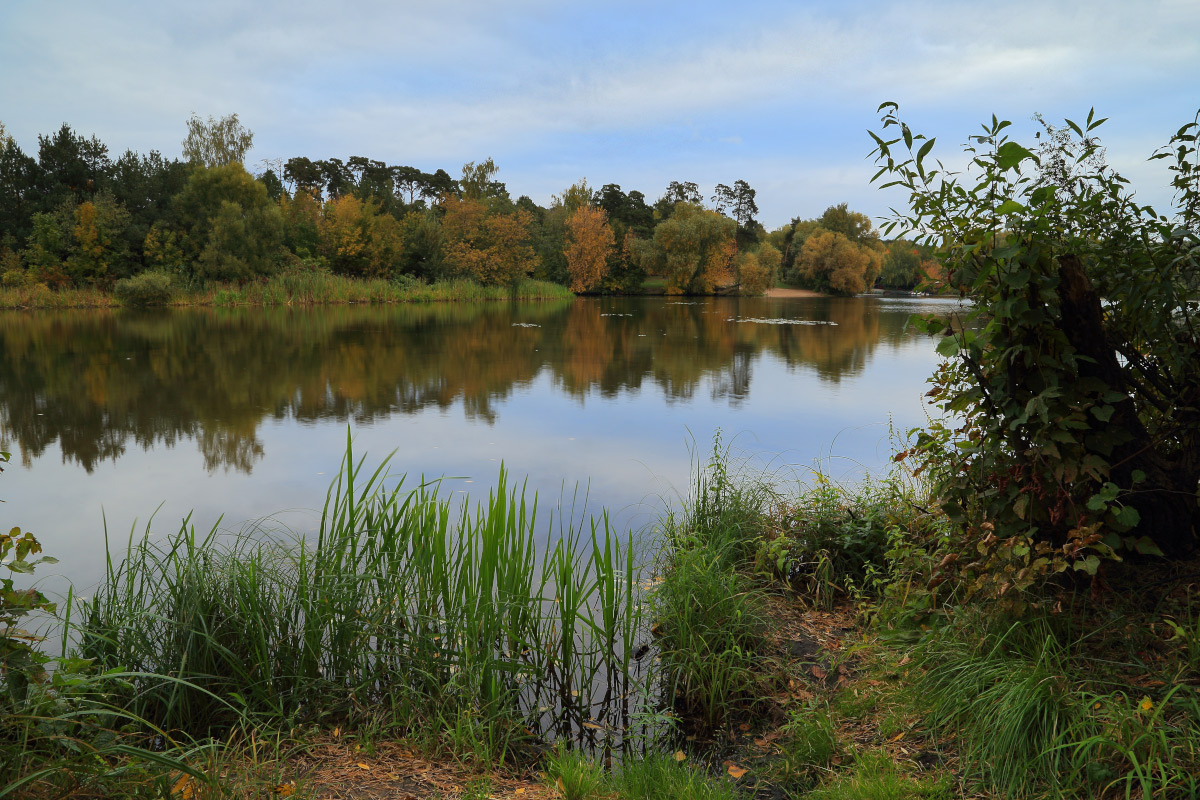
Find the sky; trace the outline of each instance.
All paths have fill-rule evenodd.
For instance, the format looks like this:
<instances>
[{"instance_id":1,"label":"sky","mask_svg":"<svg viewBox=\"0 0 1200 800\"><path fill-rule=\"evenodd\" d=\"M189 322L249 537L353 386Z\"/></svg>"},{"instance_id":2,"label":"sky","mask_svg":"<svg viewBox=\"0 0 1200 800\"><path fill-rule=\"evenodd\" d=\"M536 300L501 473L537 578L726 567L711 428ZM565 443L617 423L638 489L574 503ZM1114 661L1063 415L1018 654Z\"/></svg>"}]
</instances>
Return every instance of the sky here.
<instances>
[{"instance_id":1,"label":"sky","mask_svg":"<svg viewBox=\"0 0 1200 800\"><path fill-rule=\"evenodd\" d=\"M493 158L513 198L525 193L541 205L582 177L595 187L612 182L656 200L672 180L696 182L708 197L716 184L745 180L757 191L758 217L770 230L795 217L811 218L840 201L881 221L906 202L902 193L873 187L870 130L882 132L877 106L894 100L914 131L939 138L933 155L961 164L961 144L993 115L1013 121L1014 136L1031 140L1036 112L1052 122L1086 118L1090 108L1110 120L1100 129L1110 165L1132 180L1140 198L1164 210L1172 200L1164 163L1145 160L1200 109L1200 0L1120 0L1113 2L910 0L903 2L566 2L562 0L438 0L434 2L324 2L5 0L0 5L0 120L25 151L36 155L38 137L67 123L84 136L96 134L116 156L127 149L179 157L187 117L234 114L256 135L246 167L261 172L264 160L361 156L458 175L463 162Z\"/></svg>"}]
</instances>

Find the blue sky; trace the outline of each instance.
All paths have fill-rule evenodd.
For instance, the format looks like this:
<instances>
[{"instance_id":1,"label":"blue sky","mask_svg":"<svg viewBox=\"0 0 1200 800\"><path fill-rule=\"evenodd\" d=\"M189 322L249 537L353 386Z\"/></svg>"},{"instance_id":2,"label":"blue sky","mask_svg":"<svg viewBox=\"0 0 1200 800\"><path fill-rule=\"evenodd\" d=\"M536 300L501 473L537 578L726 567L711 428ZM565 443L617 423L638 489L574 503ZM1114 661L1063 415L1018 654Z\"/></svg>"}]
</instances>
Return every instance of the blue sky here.
<instances>
[{"instance_id":1,"label":"blue sky","mask_svg":"<svg viewBox=\"0 0 1200 800\"><path fill-rule=\"evenodd\" d=\"M709 195L714 185L744 179L757 190L761 222L772 228L795 216L812 217L839 201L879 218L904 197L871 188L868 128L879 129L877 105L895 99L915 130L939 137L939 153L953 162L959 145L994 113L1014 121L1017 132L1032 130L1035 111L1052 121L1086 117L1090 106L1111 120L1102 129L1110 163L1133 181L1143 199L1165 208L1171 200L1162 163L1144 160L1200 107L1200 0L1125 0L1121 2L737 2L425 2L102 2L4 0L0 16L0 119L26 151L36 153L37 136L67 122L84 135L95 133L117 154L127 148L178 156L187 116L235 113L257 135L247 165L298 155L319 158L359 155L456 174L464 161L494 157L513 197L525 193L541 204L583 176L594 186L614 182L656 199L671 180L694 181Z\"/></svg>"}]
</instances>

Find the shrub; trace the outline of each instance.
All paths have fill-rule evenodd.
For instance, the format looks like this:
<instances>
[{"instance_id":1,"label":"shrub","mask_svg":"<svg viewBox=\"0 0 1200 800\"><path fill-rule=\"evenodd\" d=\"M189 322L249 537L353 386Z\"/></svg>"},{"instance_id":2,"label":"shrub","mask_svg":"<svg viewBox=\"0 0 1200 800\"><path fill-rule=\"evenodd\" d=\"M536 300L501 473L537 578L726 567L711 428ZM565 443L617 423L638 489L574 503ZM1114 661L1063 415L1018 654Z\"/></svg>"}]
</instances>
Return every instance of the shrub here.
<instances>
[{"instance_id":1,"label":"shrub","mask_svg":"<svg viewBox=\"0 0 1200 800\"><path fill-rule=\"evenodd\" d=\"M966 533L950 544L944 571L964 575L971 587L1008 600L1050 576L1072 569L1095 575L1102 559L1129 553L1185 558L1197 546L1200 433L1200 283L1195 280L1200 249L1200 168L1195 121L1181 128L1157 157L1173 159L1176 214L1170 218L1136 202L1124 179L1105 165L1093 116L1060 130L1048 125L1037 154L1007 136L1008 122L994 119L967 149L972 171L964 177L929 167L934 140L915 134L898 118L895 104L885 103L883 125L901 134L890 141L874 134L880 174L909 192L910 211L884 227L920 231L919 242L939 246L950 284L975 301L961 326L926 320L927 331L944 334L937 350L948 358L933 379L930 395L954 421L920 434L913 455L935 483L948 516Z\"/></svg>"},{"instance_id":2,"label":"shrub","mask_svg":"<svg viewBox=\"0 0 1200 800\"><path fill-rule=\"evenodd\" d=\"M139 307L161 306L167 304L171 297L171 278L167 273L156 271L148 271L135 276L117 281L114 287L114 293L125 305Z\"/></svg>"}]
</instances>

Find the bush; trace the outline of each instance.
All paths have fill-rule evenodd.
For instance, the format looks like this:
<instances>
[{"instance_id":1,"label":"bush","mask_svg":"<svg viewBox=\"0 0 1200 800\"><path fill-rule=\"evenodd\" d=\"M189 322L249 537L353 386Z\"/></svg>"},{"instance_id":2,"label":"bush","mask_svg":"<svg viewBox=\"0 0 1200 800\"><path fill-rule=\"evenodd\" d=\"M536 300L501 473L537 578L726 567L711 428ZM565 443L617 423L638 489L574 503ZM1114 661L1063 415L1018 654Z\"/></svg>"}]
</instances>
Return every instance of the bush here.
<instances>
[{"instance_id":1,"label":"bush","mask_svg":"<svg viewBox=\"0 0 1200 800\"><path fill-rule=\"evenodd\" d=\"M148 271L133 277L118 280L114 287L114 293L125 305L139 307L161 306L167 304L171 297L171 278L167 273L156 271Z\"/></svg>"},{"instance_id":2,"label":"bush","mask_svg":"<svg viewBox=\"0 0 1200 800\"><path fill-rule=\"evenodd\" d=\"M1037 154L1007 136L1008 122L994 119L967 149L972 174L958 176L929 167L934 140L913 134L890 103L882 105L884 128L896 127L901 136L889 141L875 135L880 173L909 192L910 211L884 228L920 231L919 242L939 246L949 283L975 302L961 325L927 320L926 330L944 335L937 349L948 358L934 377L930 395L953 420L920 434L913 455L936 486L947 515L964 530L946 553L945 578L960 573L970 587L1009 601L1050 576L1072 569L1095 575L1102 559L1131 554L1185 557L1195 550L1200 523L1200 358L1200 283L1196 279L1200 245L1200 193L1196 122L1182 127L1159 156L1173 160L1176 215L1167 217L1137 203L1123 178L1105 165L1092 114L1082 126L1071 121L1061 130L1047 124Z\"/></svg>"}]
</instances>

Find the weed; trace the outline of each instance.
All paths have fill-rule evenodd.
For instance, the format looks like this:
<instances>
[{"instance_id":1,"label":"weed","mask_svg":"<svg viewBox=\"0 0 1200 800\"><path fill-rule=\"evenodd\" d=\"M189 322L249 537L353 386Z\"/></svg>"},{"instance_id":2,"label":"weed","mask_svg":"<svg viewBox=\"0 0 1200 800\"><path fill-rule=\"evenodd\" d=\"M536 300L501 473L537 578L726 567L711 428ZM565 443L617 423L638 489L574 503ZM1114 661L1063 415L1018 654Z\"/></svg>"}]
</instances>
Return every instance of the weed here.
<instances>
[{"instance_id":1,"label":"weed","mask_svg":"<svg viewBox=\"0 0 1200 800\"><path fill-rule=\"evenodd\" d=\"M544 769L548 781L557 788L563 800L590 800L598 795L605 776L601 768L593 761L577 750L568 749L560 742L547 758Z\"/></svg>"},{"instance_id":2,"label":"weed","mask_svg":"<svg viewBox=\"0 0 1200 800\"><path fill-rule=\"evenodd\" d=\"M780 758L772 764L771 776L773 781L785 785L808 788L816 784L828 769L837 751L837 743L833 721L827 709L811 708L792 712L782 730L782 736L778 742L781 752Z\"/></svg>"},{"instance_id":3,"label":"weed","mask_svg":"<svg viewBox=\"0 0 1200 800\"><path fill-rule=\"evenodd\" d=\"M623 800L736 800L738 794L733 784L726 779L712 779L697 769L686 764L677 762L672 755L650 755L644 759L623 765L610 779L610 786Z\"/></svg>"}]
</instances>

